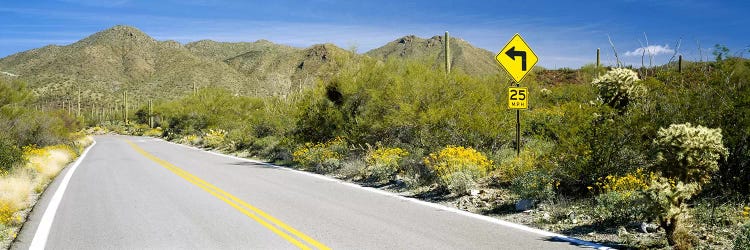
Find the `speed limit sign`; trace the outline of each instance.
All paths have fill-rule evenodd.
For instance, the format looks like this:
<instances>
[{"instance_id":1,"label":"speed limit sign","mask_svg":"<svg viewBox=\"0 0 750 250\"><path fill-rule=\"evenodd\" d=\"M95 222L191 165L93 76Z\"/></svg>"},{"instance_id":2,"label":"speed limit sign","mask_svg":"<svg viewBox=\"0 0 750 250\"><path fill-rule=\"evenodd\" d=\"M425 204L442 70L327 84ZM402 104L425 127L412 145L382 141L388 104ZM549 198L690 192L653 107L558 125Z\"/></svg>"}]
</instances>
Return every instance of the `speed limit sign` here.
<instances>
[{"instance_id":1,"label":"speed limit sign","mask_svg":"<svg viewBox=\"0 0 750 250\"><path fill-rule=\"evenodd\" d=\"M528 88L524 87L510 87L508 94L508 109L528 109Z\"/></svg>"}]
</instances>

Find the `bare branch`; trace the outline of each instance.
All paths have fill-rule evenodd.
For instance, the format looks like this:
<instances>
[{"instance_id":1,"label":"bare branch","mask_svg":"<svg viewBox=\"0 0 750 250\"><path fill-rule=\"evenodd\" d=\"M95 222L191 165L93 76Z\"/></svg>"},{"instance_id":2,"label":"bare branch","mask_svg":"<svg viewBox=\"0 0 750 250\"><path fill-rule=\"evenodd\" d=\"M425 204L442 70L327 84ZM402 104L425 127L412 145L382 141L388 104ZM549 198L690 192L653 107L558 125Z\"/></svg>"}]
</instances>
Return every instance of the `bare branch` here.
<instances>
[{"instance_id":1,"label":"bare branch","mask_svg":"<svg viewBox=\"0 0 750 250\"><path fill-rule=\"evenodd\" d=\"M621 63L616 49L614 44L611 39L610 35L608 33L608 39L611 46L613 50L615 57L616 57L617 67L621 67Z\"/></svg>"},{"instance_id":2,"label":"bare branch","mask_svg":"<svg viewBox=\"0 0 750 250\"><path fill-rule=\"evenodd\" d=\"M680 47L681 47L681 42L682 38L680 37L677 42L675 48L674 52L671 58L670 58L668 63L669 63L673 62L675 57L678 55Z\"/></svg>"},{"instance_id":3,"label":"bare branch","mask_svg":"<svg viewBox=\"0 0 750 250\"><path fill-rule=\"evenodd\" d=\"M639 43L642 50L641 64L641 68L644 68L645 67L644 63L646 50L646 46L645 48L641 40L638 40Z\"/></svg>"},{"instance_id":4,"label":"bare branch","mask_svg":"<svg viewBox=\"0 0 750 250\"><path fill-rule=\"evenodd\" d=\"M649 43L648 38L645 32L643 33L645 38L646 44L646 48L644 49L648 50L649 58L649 68L653 67L653 58L654 56L650 48L649 49L650 44Z\"/></svg>"}]
</instances>

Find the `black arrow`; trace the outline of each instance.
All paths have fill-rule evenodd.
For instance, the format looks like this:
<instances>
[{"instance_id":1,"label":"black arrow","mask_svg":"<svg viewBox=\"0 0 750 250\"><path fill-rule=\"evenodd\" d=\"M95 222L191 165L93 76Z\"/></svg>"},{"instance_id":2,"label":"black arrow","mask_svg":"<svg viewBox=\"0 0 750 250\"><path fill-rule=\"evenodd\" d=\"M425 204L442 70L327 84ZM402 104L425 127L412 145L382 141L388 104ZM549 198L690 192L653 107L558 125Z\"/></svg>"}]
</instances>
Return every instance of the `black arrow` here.
<instances>
[{"instance_id":1,"label":"black arrow","mask_svg":"<svg viewBox=\"0 0 750 250\"><path fill-rule=\"evenodd\" d=\"M520 56L522 60L521 62L522 64L521 65L522 71L526 71L527 70L526 63L526 52L524 51L515 51L515 46L510 49L511 50L506 51L506 55L515 61L515 57Z\"/></svg>"}]
</instances>

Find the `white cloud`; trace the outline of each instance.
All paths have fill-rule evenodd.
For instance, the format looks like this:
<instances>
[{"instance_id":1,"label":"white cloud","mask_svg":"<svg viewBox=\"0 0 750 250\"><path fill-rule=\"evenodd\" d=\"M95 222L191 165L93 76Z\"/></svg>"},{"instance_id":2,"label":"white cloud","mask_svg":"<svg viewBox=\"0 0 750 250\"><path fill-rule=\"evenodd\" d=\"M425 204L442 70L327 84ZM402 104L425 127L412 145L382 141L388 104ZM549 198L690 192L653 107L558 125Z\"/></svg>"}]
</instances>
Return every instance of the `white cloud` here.
<instances>
[{"instance_id":1,"label":"white cloud","mask_svg":"<svg viewBox=\"0 0 750 250\"><path fill-rule=\"evenodd\" d=\"M632 51L625 52L625 56L643 56L645 51L645 55L650 55L648 54L655 56L665 54L671 54L675 52L673 49L669 48L669 45L662 46L660 45L650 45L650 46L638 48Z\"/></svg>"}]
</instances>

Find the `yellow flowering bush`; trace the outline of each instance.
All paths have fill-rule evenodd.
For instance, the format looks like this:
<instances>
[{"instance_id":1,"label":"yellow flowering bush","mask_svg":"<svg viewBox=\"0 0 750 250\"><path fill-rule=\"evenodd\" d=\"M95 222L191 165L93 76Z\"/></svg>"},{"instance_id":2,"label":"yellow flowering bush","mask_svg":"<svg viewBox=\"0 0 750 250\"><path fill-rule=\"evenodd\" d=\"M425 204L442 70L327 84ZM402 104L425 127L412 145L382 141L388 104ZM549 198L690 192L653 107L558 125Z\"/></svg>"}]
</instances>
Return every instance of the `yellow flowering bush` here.
<instances>
[{"instance_id":1,"label":"yellow flowering bush","mask_svg":"<svg viewBox=\"0 0 750 250\"><path fill-rule=\"evenodd\" d=\"M383 147L369 152L368 153L364 161L367 163L367 167L363 169L363 175L374 180L383 181L390 180L393 176L399 172L399 163L402 158L407 156L410 154L405 150L397 147L393 148Z\"/></svg>"},{"instance_id":2,"label":"yellow flowering bush","mask_svg":"<svg viewBox=\"0 0 750 250\"><path fill-rule=\"evenodd\" d=\"M652 182L659 177L655 174L646 172L641 167L633 173L629 173L623 176L608 176L599 180L594 187L587 187L593 192L595 187L600 193L596 198L597 204L595 210L600 217L607 218L615 218L621 222L627 222L631 220L639 220L649 216L650 204L646 198L645 193L649 189Z\"/></svg>"},{"instance_id":3,"label":"yellow flowering bush","mask_svg":"<svg viewBox=\"0 0 750 250\"><path fill-rule=\"evenodd\" d=\"M642 191L648 189L650 181L656 176L652 173L645 173L643 169L639 168L635 173L629 173L623 176L612 176L610 175L602 179L598 182L596 184L599 191L604 193L615 192L619 192L624 193L629 195L636 191ZM590 186L589 189L593 189Z\"/></svg>"},{"instance_id":4,"label":"yellow flowering bush","mask_svg":"<svg viewBox=\"0 0 750 250\"><path fill-rule=\"evenodd\" d=\"M5 202L0 202L0 224L2 224L6 225L11 223L13 219L13 215L16 211L11 205Z\"/></svg>"},{"instance_id":5,"label":"yellow flowering bush","mask_svg":"<svg viewBox=\"0 0 750 250\"><path fill-rule=\"evenodd\" d=\"M742 217L747 220L748 219L750 219L750 207L746 206L743 209L742 213Z\"/></svg>"},{"instance_id":6,"label":"yellow flowering bush","mask_svg":"<svg viewBox=\"0 0 750 250\"><path fill-rule=\"evenodd\" d=\"M179 143L184 144L195 145L199 145L202 141L202 140L199 136L192 134L184 136L181 139L180 137Z\"/></svg>"},{"instance_id":7,"label":"yellow flowering bush","mask_svg":"<svg viewBox=\"0 0 750 250\"><path fill-rule=\"evenodd\" d=\"M299 163L302 168L322 173L328 172L336 169L341 166L341 162L346 155L347 151L347 144L342 137L337 137L324 143L306 143L293 152L292 156L295 162Z\"/></svg>"},{"instance_id":8,"label":"yellow flowering bush","mask_svg":"<svg viewBox=\"0 0 750 250\"><path fill-rule=\"evenodd\" d=\"M15 225L21 222L21 218L16 215L16 212L27 207L29 202L28 196L33 191L35 183L34 182L33 177L27 174L16 174L18 175L4 177L0 178L0 224L5 225Z\"/></svg>"},{"instance_id":9,"label":"yellow flowering bush","mask_svg":"<svg viewBox=\"0 0 750 250\"><path fill-rule=\"evenodd\" d=\"M203 144L208 147L211 148L217 148L223 145L226 141L226 137L227 133L225 130L221 129L209 129L209 131L204 135L203 140Z\"/></svg>"},{"instance_id":10,"label":"yellow flowering bush","mask_svg":"<svg viewBox=\"0 0 750 250\"><path fill-rule=\"evenodd\" d=\"M161 127L155 127L157 128L150 129L143 132L143 136L156 137L160 137L163 135L163 131Z\"/></svg>"},{"instance_id":11,"label":"yellow flowering bush","mask_svg":"<svg viewBox=\"0 0 750 250\"><path fill-rule=\"evenodd\" d=\"M491 169L493 165L492 161L487 159L485 155L471 148L467 148L460 146L448 146L436 153L432 153L423 159L424 164L435 172L443 185L449 188L453 193L464 193L469 189L476 185L476 180L486 175Z\"/></svg>"}]
</instances>

